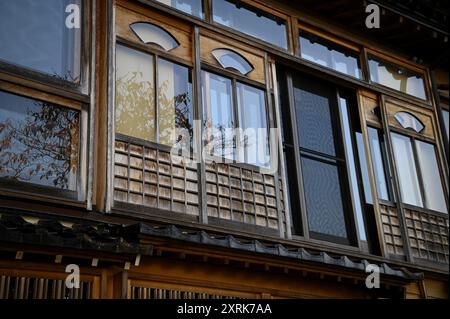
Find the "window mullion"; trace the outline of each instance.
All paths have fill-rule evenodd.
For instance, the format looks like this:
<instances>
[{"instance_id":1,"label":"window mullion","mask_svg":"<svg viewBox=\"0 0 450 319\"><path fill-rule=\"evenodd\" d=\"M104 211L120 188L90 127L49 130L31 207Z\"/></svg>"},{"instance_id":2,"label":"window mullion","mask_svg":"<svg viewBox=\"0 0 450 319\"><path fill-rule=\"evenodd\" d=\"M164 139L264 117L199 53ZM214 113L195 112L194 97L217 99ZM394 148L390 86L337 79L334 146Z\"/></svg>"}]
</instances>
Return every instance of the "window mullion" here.
<instances>
[{"instance_id":1,"label":"window mullion","mask_svg":"<svg viewBox=\"0 0 450 319\"><path fill-rule=\"evenodd\" d=\"M235 134L236 142L236 154L235 152L236 157L236 159L235 157L236 162L242 162L241 158L244 158L241 148L241 136L240 132L239 113L239 106L237 92L237 81L233 77L232 82L232 101L233 105L232 107L234 123L234 127L236 135ZM246 107L243 104L242 107Z\"/></svg>"},{"instance_id":2,"label":"window mullion","mask_svg":"<svg viewBox=\"0 0 450 319\"><path fill-rule=\"evenodd\" d=\"M155 110L154 129L154 141L155 143L159 143L159 101L158 97L159 93L159 74L158 62L159 58L158 55L154 54L154 87L155 85L154 94L155 94L154 99Z\"/></svg>"},{"instance_id":3,"label":"window mullion","mask_svg":"<svg viewBox=\"0 0 450 319\"><path fill-rule=\"evenodd\" d=\"M287 87L289 111L291 122L292 137L294 146L294 154L296 171L299 194L301 222L302 226L303 237L308 240L310 238L309 233L309 228L307 215L306 210L306 201L304 188L303 181L303 177L301 165L301 158L299 142L298 137L298 130L297 126L295 106L294 91L292 77L291 73L287 73L286 78L287 76ZM291 212L291 214L298 213L300 212Z\"/></svg>"},{"instance_id":4,"label":"window mullion","mask_svg":"<svg viewBox=\"0 0 450 319\"><path fill-rule=\"evenodd\" d=\"M340 162L344 162L346 161L344 157L338 157L312 150L299 146L298 147L300 154L305 153L311 156L329 160L330 161Z\"/></svg>"},{"instance_id":5,"label":"window mullion","mask_svg":"<svg viewBox=\"0 0 450 319\"><path fill-rule=\"evenodd\" d=\"M213 19L212 15L213 9L212 10L213 3L212 5L212 0L203 0L203 4L205 19L207 22L211 23Z\"/></svg>"}]
</instances>

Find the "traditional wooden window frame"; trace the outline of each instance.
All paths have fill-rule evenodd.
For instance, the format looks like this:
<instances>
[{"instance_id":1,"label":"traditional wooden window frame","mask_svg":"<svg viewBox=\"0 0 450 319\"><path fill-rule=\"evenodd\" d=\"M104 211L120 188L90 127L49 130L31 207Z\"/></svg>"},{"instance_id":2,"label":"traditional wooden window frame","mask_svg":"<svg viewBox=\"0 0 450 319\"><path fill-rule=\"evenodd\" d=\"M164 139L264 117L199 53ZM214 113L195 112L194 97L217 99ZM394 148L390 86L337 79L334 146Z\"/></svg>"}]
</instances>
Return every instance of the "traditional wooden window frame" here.
<instances>
[{"instance_id":1,"label":"traditional wooden window frame","mask_svg":"<svg viewBox=\"0 0 450 319\"><path fill-rule=\"evenodd\" d=\"M57 79L50 75L43 72L33 70L29 68L20 66L5 62L0 61L0 72L8 74L15 77L18 84L23 84L23 79L31 80L29 84L35 88L40 88L39 84L46 86L46 90L51 91L57 90L59 94L68 97L72 96L82 101L86 101L87 96L89 95L90 85L89 81L91 64L91 59L90 50L92 39L92 32L91 20L93 20L92 14L95 10L95 3L91 6L89 0L81 0L81 11L80 9L81 22L80 57L80 80L79 84L67 80Z\"/></svg>"},{"instance_id":2,"label":"traditional wooden window frame","mask_svg":"<svg viewBox=\"0 0 450 319\"><path fill-rule=\"evenodd\" d=\"M446 194L448 194L448 188L445 181L446 181L445 175L442 169L442 165L438 147L437 141L410 130L406 129L400 129L390 125L386 135L390 142L392 155L391 159L396 172L397 171L397 162L393 154L393 147L391 133L394 133L402 136L408 138L411 143L418 182L420 194L423 202L423 205L426 206L426 199L422 174L420 168L417 150L416 141L424 142L433 145L437 162L437 166L439 171L440 180L443 190L447 208L447 212L449 209L449 202ZM449 214L433 210L426 207L415 206L401 201L401 206L417 211L422 211L431 214L448 218ZM399 178L397 172L396 175L396 179L400 189ZM396 197L401 199L401 192Z\"/></svg>"},{"instance_id":3,"label":"traditional wooden window frame","mask_svg":"<svg viewBox=\"0 0 450 319\"><path fill-rule=\"evenodd\" d=\"M292 28L289 14L283 11L268 7L268 6L258 1L246 0L239 0L243 3L255 10L264 12L270 15L272 15L285 21L286 25L286 31L287 49L282 48L232 28L220 24L213 21L212 14L212 0L203 0L203 6L205 19L201 19L197 17L176 9L176 8L151 0L137 0L145 5L162 10L171 14L179 17L189 22L192 22L198 26L205 27L211 30L217 29L221 29L232 35L237 35L240 39L245 39L258 44L262 47L269 47L273 48L277 51L293 54L293 41L291 37L291 32Z\"/></svg>"},{"instance_id":4,"label":"traditional wooden window frame","mask_svg":"<svg viewBox=\"0 0 450 319\"><path fill-rule=\"evenodd\" d=\"M380 143L381 155L382 155L383 171L385 175L387 191L388 191L389 200L385 200L380 198L377 190L377 198L372 198L373 202L377 201L382 204L390 206L395 206L396 201L392 183L392 176L393 172L388 159L389 155L388 154L388 150L387 139L390 137L387 137L383 129L384 128L374 126L370 123L367 123L367 132L369 128L376 129ZM370 146L370 140L369 142L369 149L370 153L367 155L371 156L372 149Z\"/></svg>"},{"instance_id":5,"label":"traditional wooden window frame","mask_svg":"<svg viewBox=\"0 0 450 319\"><path fill-rule=\"evenodd\" d=\"M202 121L203 112L201 95L199 92L202 66L213 72L233 78L238 78L243 83L263 90L265 101L267 123L269 124L273 122L272 107L273 81L270 80L268 61L268 55L262 51L256 54L253 50L257 48L232 39L229 35L218 44L223 43L227 47L234 47L239 52L257 56L261 60L260 73L255 81L231 70L227 70L210 63L203 63L201 58L200 47L201 36L209 37L218 35L216 31L212 32L191 24L185 23L174 14L170 16L174 24L178 20L185 25L184 32L189 26L192 49L189 60L192 60L191 64L182 59L176 59L171 54L150 45L145 45L133 37L124 39L125 34L122 25L120 28L122 33L116 32L116 18L109 23L108 42L109 56L108 60L109 70L108 114L109 128L107 182L106 189L105 212L120 215L134 216L147 219L161 220L166 222L187 223L208 227L231 228L237 231L259 234L263 233L267 236L279 238L284 238L283 224L280 218L279 229L271 229L264 227L232 221L228 225L226 220L221 220L216 223L212 217L208 223L208 216L206 202L206 191L202 191L206 187L205 172L205 163L197 163L198 181L199 192L198 190L200 212L199 216L194 216L172 212L156 207L150 207L118 202L113 199L114 189L114 159L115 149L114 145L116 136L114 129L114 82L115 48L118 43L153 54L158 53L167 57L169 61L179 62L192 69L193 111L194 119ZM124 14L123 9L129 9L137 13L138 4L128 4L121 1L115 3L111 1L109 5L110 14L114 17L118 14ZM155 13L159 18L153 18L152 12L142 7L144 11L139 13L140 21L148 21L143 16L148 16L149 21L155 20L160 21L162 26L165 26L162 14ZM264 174L261 167L244 163L232 164L233 166L245 169L250 169L256 172ZM201 139L194 140L197 149L201 149ZM164 145L152 145L150 146L164 151ZM126 23L131 23L133 19L127 16ZM274 187L279 188L278 182ZM187 59L186 55L182 55Z\"/></svg>"},{"instance_id":6,"label":"traditional wooden window frame","mask_svg":"<svg viewBox=\"0 0 450 319\"><path fill-rule=\"evenodd\" d=\"M173 53L178 47L168 51L156 44L144 44L131 30L135 37L134 41L120 36L117 30L116 12L120 9L134 12L133 7L128 7L125 3L108 0L108 15L111 19L108 24L108 107L108 140L106 186L105 206L104 211L108 213L123 215L142 218L142 217L170 222L196 224L200 225L202 218L201 210L198 216L168 211L160 208L119 202L114 199L114 181L115 177L114 170L115 143L117 139L125 142L155 149L156 151L170 152L171 146L151 141L116 133L115 128L115 82L116 46L121 45L139 52L151 55L154 62L160 57L171 63L180 65L188 69L192 82L192 111L194 120L199 119L198 92L198 80L196 56L198 56L194 43L198 42L197 32L194 27L184 21L180 22L190 27L189 40L193 45L189 55L190 61ZM158 25L159 20L151 16L151 10L140 14L144 17L149 17L145 21L141 19L134 22L149 22L161 27L171 34L167 27ZM199 142L195 139L197 132L193 132L193 152L188 156L191 158L197 156ZM201 173L198 179L199 207L201 207ZM158 70L155 62L153 77L156 85L158 78ZM155 99L155 113L158 112L158 99ZM157 117L155 117L155 133L157 124ZM197 171L200 172L200 164L197 164ZM180 12L184 15L197 19L185 13ZM155 88L154 96L157 96L157 89ZM184 43L178 39L181 47ZM172 12L177 9L169 7ZM164 5L159 3L155 5ZM174 19L181 20L176 17Z\"/></svg>"},{"instance_id":7,"label":"traditional wooden window frame","mask_svg":"<svg viewBox=\"0 0 450 319\"><path fill-rule=\"evenodd\" d=\"M427 68L406 60L405 56L400 56L394 51L388 49L388 53L380 52L376 45L372 42L359 38L355 40L348 32L340 31L339 37L329 34L323 25L317 22L317 19L307 16L302 12L298 10L287 10L285 6L281 5L274 9L268 7L268 0L240 0L244 3L257 8L286 20L286 23L288 35L289 49L285 50L269 43L260 40L235 30L216 23L211 22L209 0L204 0L205 6L205 13L206 19L202 20L168 6L152 0L136 0L140 3L146 6L181 19L189 23L203 28L215 32L219 30L228 35L244 42L250 42L256 48L263 50L272 55L280 62L294 64L292 67L310 72L317 71L319 76L330 78L330 76L339 81L345 86L363 88L374 91L378 93L389 95L416 105L431 108L429 86L430 88L430 81ZM309 32L328 34L332 39L331 41L341 45L351 46L360 48L361 52L360 57L362 77L358 79L303 59L298 56L298 33L299 29L298 25L305 25L312 30ZM420 70L420 73L426 73L424 79L428 100L426 101L384 86L370 83L368 79L369 77L367 59L367 52L374 52L382 58L396 60L393 63L401 65L404 64L410 68Z\"/></svg>"},{"instance_id":8,"label":"traditional wooden window frame","mask_svg":"<svg viewBox=\"0 0 450 319\"><path fill-rule=\"evenodd\" d=\"M43 199L48 199L51 201L57 201L81 205L86 199L86 189L87 167L88 158L87 155L87 137L89 134L89 130L87 126L88 106L85 104L48 94L39 92L35 90L30 90L19 86L6 83L0 80L0 90L9 93L44 102L53 103L59 107L78 111L80 115L80 124L79 128L80 134L78 154L78 161L76 179L76 190L65 190L43 185L29 183L25 181L10 181L6 179L0 178L0 188L1 192L11 193L19 196L23 195L28 196L36 195Z\"/></svg>"},{"instance_id":9,"label":"traditional wooden window frame","mask_svg":"<svg viewBox=\"0 0 450 319\"><path fill-rule=\"evenodd\" d=\"M443 115L442 112L444 111L448 113L450 113L450 108L447 100L447 104L441 103L440 103L438 108L437 109L439 120L442 133L442 137L446 152L447 158L449 157L449 142L450 144L449 132L445 130L447 129L444 123Z\"/></svg>"},{"instance_id":10,"label":"traditional wooden window frame","mask_svg":"<svg viewBox=\"0 0 450 319\"><path fill-rule=\"evenodd\" d=\"M173 55L159 48L155 45L148 45L130 41L117 35L115 45L120 45L139 52L151 55L154 66L153 82L154 80L156 85L158 82L158 65L157 60L161 58L171 63L187 68L192 79L194 71L191 63ZM114 132L117 139L117 137L122 141L137 143L141 145L146 146L170 152L171 146L159 143L158 141L151 141L129 136L119 133ZM159 104L157 96L158 90L156 86L154 92L155 96L155 139L158 140L159 124L157 120L159 111L158 110ZM192 111L194 111L194 106L192 102Z\"/></svg>"},{"instance_id":11,"label":"traditional wooden window frame","mask_svg":"<svg viewBox=\"0 0 450 319\"><path fill-rule=\"evenodd\" d=\"M367 77L366 81L371 85L380 88L384 89L391 93L390 95L394 96L398 94L402 95L410 101L413 101L426 107L430 108L432 107L431 102L432 97L431 88L430 76L428 71L425 67L421 67L404 61L390 55L385 54L375 50L367 48L363 48L363 53L364 67L366 71ZM369 55L396 66L409 70L422 76L426 98L427 99L421 99L405 92L402 92L373 81L370 78L369 59Z\"/></svg>"},{"instance_id":12,"label":"traditional wooden window frame","mask_svg":"<svg viewBox=\"0 0 450 319\"><path fill-rule=\"evenodd\" d=\"M62 190L52 187L21 182L16 183L20 188L11 188L12 184L2 179L0 185L0 193L19 198L23 198L78 207L92 209L93 165L93 153L87 151L88 147L92 147L94 138L95 108L94 98L95 58L95 35L92 31L95 21L96 1L81 0L81 24L80 57L80 79L79 83L58 79L42 72L0 61L0 88L7 92L55 104L61 107L80 111L80 134L79 159L77 177L77 191Z\"/></svg>"},{"instance_id":13,"label":"traditional wooden window frame","mask_svg":"<svg viewBox=\"0 0 450 319\"><path fill-rule=\"evenodd\" d=\"M203 18L198 17L194 15L188 13L170 5L164 3L157 0L156 1L162 6L167 7L168 10L173 10L178 13L185 15L191 18L196 19L203 21L209 19L208 16L207 9L209 4L208 3L209 0L201 0L201 4L203 12Z\"/></svg>"},{"instance_id":14,"label":"traditional wooden window frame","mask_svg":"<svg viewBox=\"0 0 450 319\"><path fill-rule=\"evenodd\" d=\"M293 142L293 150L295 161L293 164L296 170L296 175L295 177L299 193L298 197L301 219L300 221L302 234L298 234L292 233L292 240L297 241L305 241L314 242L326 246L337 247L359 252L363 252L362 244L359 235L359 231L356 224L357 218L353 204L350 186L351 183L348 171L348 161L347 156L344 151L343 157L344 167L340 168L344 170L346 178L340 181L345 216L348 235L348 242L339 241L335 241L333 236L328 236L321 234L314 239L310 234L306 209L306 202L303 184L303 178L302 169L300 161L300 150L297 132L297 127L295 113L295 107L293 91L293 86L291 70L286 70L286 84L288 99L290 123L288 123ZM337 109L332 120L336 121L339 125L337 138L342 139L343 130L342 121L339 109ZM336 98L340 96L339 92L343 90L335 82L329 82L336 86ZM287 184L284 192L288 192L289 187ZM351 213L347 212L345 208L351 208ZM336 108L338 105L339 101L336 99ZM294 222L292 222L292 227L295 227ZM289 217L292 218L292 211ZM286 144L283 141L283 146Z\"/></svg>"},{"instance_id":15,"label":"traditional wooden window frame","mask_svg":"<svg viewBox=\"0 0 450 319\"><path fill-rule=\"evenodd\" d=\"M406 223L405 209L428 214L430 216L441 217L445 219L449 218L448 213L444 213L431 210L425 207L420 207L404 203L402 199L396 163L394 156L393 146L391 132L410 138L415 145L414 140L422 141L433 145L435 150L438 169L448 210L450 204L446 195L448 192L448 180L443 169L443 156L438 138L438 130L436 127L436 116L432 110L425 110L429 112L433 112L431 125L433 126L433 138L424 136L411 130L400 128L396 128L389 123L388 114L388 103L398 104L400 100L384 95L379 95L378 101L381 112L380 124L386 138L387 160L386 164L391 170L391 179L394 198L387 202L377 199L377 210L380 212L379 204L384 205L396 209L398 216L399 225L403 241L404 257L407 262L416 262L421 263L422 262L412 256L412 251ZM389 258L396 259L395 256L387 256L384 237L383 235L379 234L380 238L380 242L383 246L384 256ZM414 161L416 167L417 175L421 174L414 145L412 145L415 158ZM421 182L422 179L418 176L420 191L423 201L423 186ZM433 262L425 261L426 265L434 264ZM404 106L409 103L401 103ZM412 114L416 113L411 109ZM408 110L408 107L402 107ZM374 193L377 194L376 188Z\"/></svg>"},{"instance_id":16,"label":"traditional wooden window frame","mask_svg":"<svg viewBox=\"0 0 450 319\"><path fill-rule=\"evenodd\" d=\"M195 27L195 55L196 85L199 92L201 89L201 71L211 72L235 81L239 81L244 84L261 89L264 93L267 127L279 127L274 125L275 121L274 116L275 109L274 104L276 99L272 76L268 54L263 52L256 53L251 50L257 50L255 47L244 44L228 37L221 38L211 50L218 48L225 48L235 50L238 54L249 53L253 54L262 60L261 67L261 75L262 79L257 78L250 78L254 71L258 69L254 63L254 69L245 76L234 70L224 69L214 58L210 61L205 60L202 54L200 46L202 39L211 37L215 38L218 34L207 29ZM202 212L200 220L202 225L207 224L213 226L217 226L255 234L259 234L263 233L266 236L281 238L285 237L280 216L279 217L279 228L277 231L264 227L212 217L208 217L207 206L207 198L206 191L201 191ZM267 169L262 167L247 163L234 161L233 163L227 163L231 167L245 169L264 174ZM206 162L199 165L201 184L202 189L206 190ZM203 123L203 99L201 94L197 94L198 119ZM270 156L278 156L278 149L273 145L273 141L269 137L269 144ZM221 157L210 156L206 159L221 163L224 159ZM279 170L272 176L277 180ZM232 99L233 107L237 108L237 104ZM199 149L202 149L202 139L199 139L200 144ZM204 131L202 126L199 135ZM278 183L275 187L278 189ZM278 231L279 235L275 235Z\"/></svg>"},{"instance_id":17,"label":"traditional wooden window frame","mask_svg":"<svg viewBox=\"0 0 450 319\"><path fill-rule=\"evenodd\" d=\"M363 47L359 45L342 39L332 35L325 31L312 27L305 23L295 18L295 30L294 34L295 40L295 51L294 55L299 58L309 63L313 63L319 67L334 72L344 77L348 77L355 80L360 81L366 81L370 78L368 74L365 69L364 65L365 65L362 52L363 52ZM302 31L309 33L318 37L318 38L326 40L330 42L346 49L356 54L360 73L360 77L358 78L326 66L323 66L308 60L301 57L301 50L299 38L300 38Z\"/></svg>"},{"instance_id":18,"label":"traditional wooden window frame","mask_svg":"<svg viewBox=\"0 0 450 319\"><path fill-rule=\"evenodd\" d=\"M264 105L266 122L268 131L271 126L272 121L270 116L271 108L268 99L269 92L267 92L267 85L250 79L238 72L236 72L215 66L205 62L201 62L201 70L231 80L231 105L233 112L234 129L240 128L238 107L237 86L238 82L260 90L264 93ZM239 134L236 138L236 159L231 160L226 158L227 163L232 164L232 165L245 168L260 172L263 172L264 168L256 165L237 160L244 154L239 154L240 146L240 138ZM209 161L220 163L224 161L224 158L219 156L207 154L205 159ZM269 140L269 153L276 151L270 141L270 137L268 133L267 137ZM201 112L203 112L202 108Z\"/></svg>"},{"instance_id":19,"label":"traditional wooden window frame","mask_svg":"<svg viewBox=\"0 0 450 319\"><path fill-rule=\"evenodd\" d=\"M436 108L435 109L437 113L438 125L440 126L440 130L443 147L445 155L447 159L447 163L446 170L448 175L449 172L448 162L450 158L450 148L449 150L450 139L449 132L447 132L443 115L443 110L450 113L449 100L449 96L442 93L438 91L436 80L436 75L434 71L431 71L430 74L432 87L432 91Z\"/></svg>"},{"instance_id":20,"label":"traditional wooden window frame","mask_svg":"<svg viewBox=\"0 0 450 319\"><path fill-rule=\"evenodd\" d=\"M288 36L288 40L292 44L290 52L286 52L265 42L256 40L252 37L234 30L230 30L220 25L213 25L210 20L210 8L208 0L204 0L205 10L205 21L175 9L154 1L148 0L138 0L139 3L163 13L180 19L194 26L195 33L200 28L214 32L221 31L225 36L234 37L238 40L243 41L251 42L254 47L273 55L275 60L286 65L292 64L291 68L309 73L313 73L322 78L327 78L345 87L356 89L366 89L374 92L382 97L386 95L422 108L428 109L432 108L430 101L425 101L392 89L387 88L380 85L373 85L367 80L369 76L368 72L367 53L372 51L381 56L388 56L396 61L396 63L404 64L418 68L427 75L424 79L425 86L429 87L428 69L412 62L406 62L406 58L398 56L396 52L387 50L388 53L381 53L373 42L367 41L361 38L355 40L351 37L350 33L342 31L342 39L350 42L355 41L362 49L360 58L362 62L361 69L363 76L361 79L354 79L329 69L325 69L310 62L304 60L292 54L296 49L297 46L293 44L296 38L295 33L299 31L295 26L300 20L309 23L314 30L321 30L324 28L318 21L308 17L299 10L287 11L285 7L281 6L275 10L288 17L287 26L290 27ZM263 8L268 3L264 0L255 0L257 1L246 0L251 5L261 5ZM335 245L337 249L342 250L349 251L352 247ZM194 61L194 70L199 69L200 60ZM198 36L193 48L194 52L198 50ZM114 12L114 6L111 2L109 5L112 13ZM286 224L290 223L289 214L286 217ZM286 238L291 239L292 237L288 234L290 230L288 228ZM325 245L331 246L334 244L326 242ZM433 96L427 91L427 97ZM194 81L198 82L198 76ZM111 160L111 154L107 155ZM112 173L108 173L109 179ZM105 206L108 207L108 199ZM276 92L276 87L272 90Z\"/></svg>"},{"instance_id":21,"label":"traditional wooden window frame","mask_svg":"<svg viewBox=\"0 0 450 319\"><path fill-rule=\"evenodd\" d=\"M247 0L239 0L243 5L250 8L255 12L261 12L275 17L285 21L286 31L286 49L283 48L266 41L257 38L246 33L224 25L214 21L213 16L213 0L205 0L208 4L208 17L207 21L213 26L222 28L228 31L228 32L240 35L250 39L250 41L260 43L264 45L268 45L277 49L283 52L293 53L293 42L291 37L291 33L292 28L289 15L260 3L255 1Z\"/></svg>"},{"instance_id":22,"label":"traditional wooden window frame","mask_svg":"<svg viewBox=\"0 0 450 319\"><path fill-rule=\"evenodd\" d=\"M215 64L202 59L200 46L202 38L210 38L220 36L216 33L203 28L197 28L198 32L197 47L193 49L198 51L195 57L197 59L196 64L198 83L198 91L201 92L201 72L205 71L227 78L231 80L232 90L231 100L234 113L235 128L239 126L237 108L236 83L240 82L246 85L262 90L264 93L266 119L267 129L276 127L274 116L274 105L273 96L274 92L273 85L273 79L270 70L269 58L267 54L258 50L258 53L250 53L254 50L258 49L228 37L217 40L217 47L213 47L210 53L216 49L225 49L233 51L244 57L244 59L249 60L241 53L245 52L262 59L262 72L260 72L263 77L260 81L251 77L252 73L257 71L258 66L253 64L249 61L253 68L250 72L244 75L236 70L224 68L219 63ZM228 163L234 166L252 170L262 173L267 169L263 167L234 160L231 162L227 159ZM203 112L204 110L202 97L200 92L197 99L198 117L203 124ZM278 152L268 133L270 157ZM221 157L208 155L207 160L220 163L225 159ZM201 130L203 134L204 129L202 124Z\"/></svg>"},{"instance_id":23,"label":"traditional wooden window frame","mask_svg":"<svg viewBox=\"0 0 450 319\"><path fill-rule=\"evenodd\" d=\"M116 133L114 124L115 120L115 82L116 46L121 45L139 52L152 55L152 59L154 63L153 78L157 86L158 74L157 59L161 57L168 62L182 66L188 69L192 80L192 104L193 118L197 119L197 111L196 102L198 93L195 88L196 74L194 67L195 63L194 32L189 36L192 43L193 49L191 53L192 61L189 61L172 53L176 48L166 51L157 44L149 43L143 43L135 33L131 31L135 36L136 40L132 41L121 36L116 32L116 7L119 6L125 10L132 10L119 4L109 0L108 7L111 19L109 23L108 53L109 83L108 119L109 123L108 126L111 131L108 134L110 140L108 149L110 150L111 158L109 166L113 171L114 143L117 135L123 141L138 143L144 146L149 146L156 149L170 152L171 146L166 145L153 141L145 140ZM157 90L155 86L155 133L159 132L157 127L158 105ZM148 21L137 20L133 23L139 22L150 23L160 27L171 35L171 32L149 19ZM172 7L165 5L170 10L180 11ZM194 146L194 152L193 156L195 156L196 149ZM147 14L143 13L144 17ZM157 138L157 133L154 137Z\"/></svg>"}]
</instances>

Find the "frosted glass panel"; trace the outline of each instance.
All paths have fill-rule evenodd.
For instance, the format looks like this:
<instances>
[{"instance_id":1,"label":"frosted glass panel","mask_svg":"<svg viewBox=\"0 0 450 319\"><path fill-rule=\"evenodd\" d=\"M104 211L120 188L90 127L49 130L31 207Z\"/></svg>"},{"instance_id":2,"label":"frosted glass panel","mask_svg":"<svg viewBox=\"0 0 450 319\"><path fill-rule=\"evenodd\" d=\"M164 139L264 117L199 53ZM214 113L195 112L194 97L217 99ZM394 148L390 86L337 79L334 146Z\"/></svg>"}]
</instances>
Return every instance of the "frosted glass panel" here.
<instances>
[{"instance_id":1,"label":"frosted glass panel","mask_svg":"<svg viewBox=\"0 0 450 319\"><path fill-rule=\"evenodd\" d=\"M447 209L440 175L437 163L435 147L431 144L420 141L416 141L416 144L418 159L424 186L426 207L432 210L447 213Z\"/></svg>"},{"instance_id":2,"label":"frosted glass panel","mask_svg":"<svg viewBox=\"0 0 450 319\"><path fill-rule=\"evenodd\" d=\"M239 115L239 122L243 135L241 136L243 151L243 157L242 161L259 166L269 166L270 162L268 144L268 132L266 116L265 95L263 90L239 83L237 85L237 92Z\"/></svg>"},{"instance_id":3,"label":"frosted glass panel","mask_svg":"<svg viewBox=\"0 0 450 319\"><path fill-rule=\"evenodd\" d=\"M416 206L423 207L423 201L421 196L417 174L417 169L415 164L412 146L410 138L405 136L394 133L391 133L394 153L400 186L401 194L403 202L409 204Z\"/></svg>"},{"instance_id":4,"label":"frosted glass panel","mask_svg":"<svg viewBox=\"0 0 450 319\"><path fill-rule=\"evenodd\" d=\"M202 86L205 128L209 131L207 138L208 145L207 150L208 154L222 157L230 159L235 159L235 148L233 134L234 122L234 118L232 106L232 95L231 80L205 71L202 71Z\"/></svg>"}]
</instances>

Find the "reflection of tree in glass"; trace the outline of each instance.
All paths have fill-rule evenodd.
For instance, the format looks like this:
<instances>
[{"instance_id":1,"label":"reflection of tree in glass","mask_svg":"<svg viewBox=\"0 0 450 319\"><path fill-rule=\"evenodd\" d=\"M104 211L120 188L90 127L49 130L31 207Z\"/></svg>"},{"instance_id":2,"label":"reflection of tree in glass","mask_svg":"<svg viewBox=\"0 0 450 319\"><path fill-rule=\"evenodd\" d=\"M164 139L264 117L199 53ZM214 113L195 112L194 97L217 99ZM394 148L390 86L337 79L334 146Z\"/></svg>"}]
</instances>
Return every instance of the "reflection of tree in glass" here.
<instances>
[{"instance_id":1,"label":"reflection of tree in glass","mask_svg":"<svg viewBox=\"0 0 450 319\"><path fill-rule=\"evenodd\" d=\"M79 113L44 102L35 102L33 106L28 108L26 116L21 120L9 118L0 123L0 175L13 180L27 181L42 184L49 184L62 189L71 188L71 177L76 175L78 163L79 135Z\"/></svg>"},{"instance_id":2,"label":"reflection of tree in glass","mask_svg":"<svg viewBox=\"0 0 450 319\"><path fill-rule=\"evenodd\" d=\"M189 134L189 141L181 141L186 146L190 146L193 133L193 129L190 117L191 113L191 100L190 91L183 92L174 96L167 93L171 83L167 80L165 80L158 89L159 123L159 138L161 143L172 146L181 140L182 136L177 129L185 129Z\"/></svg>"},{"instance_id":3,"label":"reflection of tree in glass","mask_svg":"<svg viewBox=\"0 0 450 319\"><path fill-rule=\"evenodd\" d=\"M127 74L122 77L116 79L116 114L115 118L116 128L116 132L135 137L147 140L154 141L155 116L154 101L154 84L150 81L143 81L143 72L133 72Z\"/></svg>"},{"instance_id":4,"label":"reflection of tree in glass","mask_svg":"<svg viewBox=\"0 0 450 319\"><path fill-rule=\"evenodd\" d=\"M236 145L236 141L235 137L230 133L234 132L228 127L222 124L213 125L211 119L204 121L205 134L204 139L204 144L207 148L206 149L206 153L213 156L218 156L230 159L234 159Z\"/></svg>"},{"instance_id":5,"label":"reflection of tree in glass","mask_svg":"<svg viewBox=\"0 0 450 319\"><path fill-rule=\"evenodd\" d=\"M75 76L71 70L67 70L66 73L62 74L60 74L55 71L51 74L51 78L52 77L58 80L64 81L77 83L79 80L79 76L77 75Z\"/></svg>"}]
</instances>

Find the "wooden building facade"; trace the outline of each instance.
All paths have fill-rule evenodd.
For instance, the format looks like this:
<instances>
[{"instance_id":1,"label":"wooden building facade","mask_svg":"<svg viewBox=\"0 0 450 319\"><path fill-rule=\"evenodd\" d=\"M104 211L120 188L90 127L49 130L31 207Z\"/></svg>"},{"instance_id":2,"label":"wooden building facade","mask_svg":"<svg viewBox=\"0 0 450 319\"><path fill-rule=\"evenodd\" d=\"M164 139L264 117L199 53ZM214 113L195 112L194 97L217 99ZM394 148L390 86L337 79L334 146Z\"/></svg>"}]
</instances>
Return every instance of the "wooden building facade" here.
<instances>
[{"instance_id":1,"label":"wooden building facade","mask_svg":"<svg viewBox=\"0 0 450 319\"><path fill-rule=\"evenodd\" d=\"M348 0L338 1L212 0L52 0L44 2L21 0L0 3L0 299L116 298L145 299L264 298L448 298L449 167L448 44L448 3L439 1L431 8L427 1L366 1ZM380 29L365 27L368 4L376 4L380 15ZM66 287L67 265L80 267L80 288ZM380 287L371 289L366 286L369 264L379 267Z\"/></svg>"}]
</instances>

